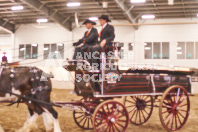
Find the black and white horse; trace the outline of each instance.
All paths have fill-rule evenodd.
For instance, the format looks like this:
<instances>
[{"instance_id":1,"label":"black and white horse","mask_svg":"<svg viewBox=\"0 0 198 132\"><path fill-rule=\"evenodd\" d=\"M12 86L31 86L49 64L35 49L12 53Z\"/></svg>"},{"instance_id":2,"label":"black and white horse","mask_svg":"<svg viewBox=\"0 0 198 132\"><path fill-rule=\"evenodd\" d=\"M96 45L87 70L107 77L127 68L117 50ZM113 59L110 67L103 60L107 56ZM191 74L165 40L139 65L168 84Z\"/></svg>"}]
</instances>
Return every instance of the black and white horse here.
<instances>
[{"instance_id":1,"label":"black and white horse","mask_svg":"<svg viewBox=\"0 0 198 132\"><path fill-rule=\"evenodd\" d=\"M47 132L61 132L60 126L58 120L58 113L54 110L52 106L48 104L42 103L43 102L50 103L50 95L52 88L51 82L50 78L43 78L43 71L37 68L27 67L17 67L13 68L12 67L8 68L1 68L0 71L1 75L0 76L0 101L11 101L16 100L21 102L21 101L27 105L29 111L29 115L27 119L22 128L17 131L20 132L29 132L36 128L36 123L35 123L38 117L42 114L44 122L45 127ZM0 132L4 132L1 126L0 127ZM32 99L41 101L42 102L33 101L32 100ZM44 81L40 80L42 79L47 79Z\"/></svg>"}]
</instances>

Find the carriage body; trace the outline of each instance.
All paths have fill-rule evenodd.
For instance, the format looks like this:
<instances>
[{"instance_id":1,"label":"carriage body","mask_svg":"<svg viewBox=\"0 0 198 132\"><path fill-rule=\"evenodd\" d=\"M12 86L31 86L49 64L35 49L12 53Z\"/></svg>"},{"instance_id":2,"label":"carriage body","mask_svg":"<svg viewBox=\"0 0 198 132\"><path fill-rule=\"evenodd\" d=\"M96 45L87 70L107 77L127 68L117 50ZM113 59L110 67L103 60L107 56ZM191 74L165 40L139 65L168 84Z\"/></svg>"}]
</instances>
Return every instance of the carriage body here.
<instances>
[{"instance_id":1,"label":"carriage body","mask_svg":"<svg viewBox=\"0 0 198 132\"><path fill-rule=\"evenodd\" d=\"M131 69L125 70L119 70L119 68L117 68L117 70L112 71L105 70L100 73L104 72L104 77L98 77L100 78L100 82L95 83L91 82L93 84L89 86L89 82L83 80L83 79L80 81L75 83L75 92L76 92L78 96L84 96L105 97L112 97L140 95L162 95L170 86L177 85L184 87L189 94L191 94L191 76L193 73L192 71L188 71L160 70L135 70ZM97 75L99 73L88 73L88 75L93 76L93 74ZM76 75L82 74L83 73L76 72L75 71ZM96 83L97 85L93 87Z\"/></svg>"},{"instance_id":2,"label":"carriage body","mask_svg":"<svg viewBox=\"0 0 198 132\"><path fill-rule=\"evenodd\" d=\"M125 69L121 69L118 64L109 61L104 57L106 53L102 53L100 68L101 67L100 71L86 70L78 67L78 70L74 70L75 74L75 87L74 91L78 96L82 96L81 105L82 109L78 112L74 111L74 119L78 126L84 129L89 129L94 128L96 132L109 130L113 132L113 129L117 129L117 131L125 132L127 128L129 120L133 124L140 125L148 121L151 116L153 109L155 106L159 107L159 112L160 120L163 126L169 131L175 131L179 130L183 127L187 120L190 112L190 106L189 95L191 95L191 75L195 73L188 68L172 67L144 68L140 69L136 69L132 67L129 67ZM123 104L117 101L114 101L111 99L124 97L124 101ZM71 66L71 68L66 67L67 70L71 70L76 69L76 66ZM106 64L108 63L115 68L111 69ZM78 119L78 117L82 117L84 121ZM107 125L103 126L105 121ZM116 125L120 127L118 129Z\"/></svg>"}]
</instances>

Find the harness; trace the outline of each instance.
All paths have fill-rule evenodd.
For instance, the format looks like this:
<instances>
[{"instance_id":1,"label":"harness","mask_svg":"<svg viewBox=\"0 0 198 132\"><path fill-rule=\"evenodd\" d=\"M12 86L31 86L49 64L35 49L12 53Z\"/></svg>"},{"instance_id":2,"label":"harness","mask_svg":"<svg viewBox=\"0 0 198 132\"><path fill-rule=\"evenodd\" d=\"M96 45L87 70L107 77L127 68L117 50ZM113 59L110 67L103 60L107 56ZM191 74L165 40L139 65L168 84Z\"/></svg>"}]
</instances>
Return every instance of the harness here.
<instances>
[{"instance_id":1,"label":"harness","mask_svg":"<svg viewBox=\"0 0 198 132\"><path fill-rule=\"evenodd\" d=\"M9 96L14 95L18 97L19 97L17 101L12 102L7 106L10 106L16 103L18 103L18 104L17 108L19 105L19 103L23 102L23 98L24 99L28 100L28 103L31 103L32 101L45 103L46 104L50 104L48 103L47 103L34 99L34 97L36 94L36 93L44 91L51 90L51 88L47 85L46 80L47 82L47 79L43 81L41 80L44 78L46 78L50 76L39 69L35 67L30 67L29 76L30 76L31 86L31 91L26 93L25 95L19 95L12 92L12 89L16 89L14 85L14 80L16 76L15 75L16 72L14 67L11 67L10 73L10 77L11 87L10 86L11 91L9 92L10 91L5 91L1 89L0 90L1 91L7 93L8 93L11 95ZM0 79L1 77L1 72L3 71L3 67L0 67ZM50 77L52 77L51 75Z\"/></svg>"}]
</instances>

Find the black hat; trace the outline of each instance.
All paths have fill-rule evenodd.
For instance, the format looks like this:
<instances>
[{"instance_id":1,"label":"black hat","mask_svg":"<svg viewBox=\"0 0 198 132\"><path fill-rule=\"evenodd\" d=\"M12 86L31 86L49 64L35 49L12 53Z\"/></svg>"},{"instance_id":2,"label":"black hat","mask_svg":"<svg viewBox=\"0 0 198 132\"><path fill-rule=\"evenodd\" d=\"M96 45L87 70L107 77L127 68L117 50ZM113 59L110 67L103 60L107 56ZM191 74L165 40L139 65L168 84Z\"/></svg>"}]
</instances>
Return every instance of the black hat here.
<instances>
[{"instance_id":1,"label":"black hat","mask_svg":"<svg viewBox=\"0 0 198 132\"><path fill-rule=\"evenodd\" d=\"M98 18L101 19L108 21L106 22L111 22L111 21L108 16L109 15L102 15Z\"/></svg>"},{"instance_id":2,"label":"black hat","mask_svg":"<svg viewBox=\"0 0 198 132\"><path fill-rule=\"evenodd\" d=\"M88 19L84 21L83 25L87 23L91 23L92 25L96 25L96 23L95 22Z\"/></svg>"}]
</instances>

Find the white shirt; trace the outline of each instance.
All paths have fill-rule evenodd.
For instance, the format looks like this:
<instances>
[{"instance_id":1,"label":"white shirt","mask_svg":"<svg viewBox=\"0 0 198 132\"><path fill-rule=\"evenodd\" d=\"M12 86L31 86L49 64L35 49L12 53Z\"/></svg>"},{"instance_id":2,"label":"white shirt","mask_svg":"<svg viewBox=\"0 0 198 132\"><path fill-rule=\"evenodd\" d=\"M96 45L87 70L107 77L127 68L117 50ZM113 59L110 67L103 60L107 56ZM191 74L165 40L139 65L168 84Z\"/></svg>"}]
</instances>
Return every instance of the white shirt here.
<instances>
[{"instance_id":1,"label":"white shirt","mask_svg":"<svg viewBox=\"0 0 198 132\"><path fill-rule=\"evenodd\" d=\"M109 23L105 23L102 27L104 29L107 25Z\"/></svg>"},{"instance_id":2,"label":"white shirt","mask_svg":"<svg viewBox=\"0 0 198 132\"><path fill-rule=\"evenodd\" d=\"M92 29L91 27L90 29L88 29L89 34L90 33Z\"/></svg>"}]
</instances>

